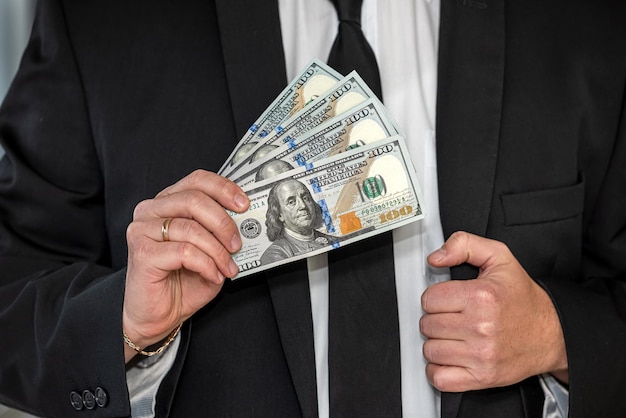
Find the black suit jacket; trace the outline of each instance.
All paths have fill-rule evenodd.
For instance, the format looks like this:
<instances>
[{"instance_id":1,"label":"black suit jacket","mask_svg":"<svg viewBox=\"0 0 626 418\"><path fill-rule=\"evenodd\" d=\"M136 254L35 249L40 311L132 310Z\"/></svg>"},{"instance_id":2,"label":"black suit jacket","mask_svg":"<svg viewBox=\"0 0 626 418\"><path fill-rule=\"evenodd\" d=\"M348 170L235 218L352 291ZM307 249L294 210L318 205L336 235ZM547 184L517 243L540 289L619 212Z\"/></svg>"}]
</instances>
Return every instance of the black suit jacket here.
<instances>
[{"instance_id":1,"label":"black suit jacket","mask_svg":"<svg viewBox=\"0 0 626 418\"><path fill-rule=\"evenodd\" d=\"M128 416L129 409L120 333L126 257L125 231L135 205L197 168L217 170L245 130L287 82L276 1L47 0L40 3L33 35L19 72L0 112L0 138L7 153L0 166L0 402L48 417ZM626 361L623 354L626 343L626 129L624 122L624 91L626 84L626 6L620 0L578 1L442 0L437 115L437 135L440 205L445 236L462 229L505 242L528 271L552 296L563 324L570 368L570 413L572 417L625 416ZM294 295L308 297L308 288L290 279L297 265L232 284L185 326L177 363L160 388L157 409L158 416L317 416L310 310L292 302ZM534 379L512 387L443 397L443 416L536 416L542 398ZM101 388L109 394L105 408L77 411L70 405L70 393ZM476 276L472 267L452 270L457 280Z\"/></svg>"}]
</instances>

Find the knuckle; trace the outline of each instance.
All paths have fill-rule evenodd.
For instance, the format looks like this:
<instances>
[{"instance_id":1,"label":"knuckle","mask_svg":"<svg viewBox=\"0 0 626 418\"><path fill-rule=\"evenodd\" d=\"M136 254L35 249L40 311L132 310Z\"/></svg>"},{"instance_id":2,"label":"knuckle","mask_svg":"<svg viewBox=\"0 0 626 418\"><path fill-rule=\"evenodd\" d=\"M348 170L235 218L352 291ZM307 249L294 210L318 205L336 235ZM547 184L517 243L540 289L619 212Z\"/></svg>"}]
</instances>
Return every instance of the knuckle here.
<instances>
[{"instance_id":1,"label":"knuckle","mask_svg":"<svg viewBox=\"0 0 626 418\"><path fill-rule=\"evenodd\" d=\"M496 386L498 383L498 373L496 368L486 368L488 369L481 370L480 374L477 378L479 385L484 388L488 388Z\"/></svg>"},{"instance_id":2,"label":"knuckle","mask_svg":"<svg viewBox=\"0 0 626 418\"><path fill-rule=\"evenodd\" d=\"M445 283L436 283L431 285L422 293L420 303L421 301L421 306L424 312L429 313L433 313L442 300L447 297L447 292L451 292L450 281Z\"/></svg>"},{"instance_id":3,"label":"knuckle","mask_svg":"<svg viewBox=\"0 0 626 418\"><path fill-rule=\"evenodd\" d=\"M497 373L500 359L499 352L494 344L483 344L475 348L475 363L477 372L475 376L477 381L483 384L492 384L497 378Z\"/></svg>"},{"instance_id":4,"label":"knuckle","mask_svg":"<svg viewBox=\"0 0 626 418\"><path fill-rule=\"evenodd\" d=\"M147 240L141 238L137 238L133 240L132 245L129 245L129 249L132 257L136 260L141 260L145 261L150 259L152 254L152 249Z\"/></svg>"},{"instance_id":5,"label":"knuckle","mask_svg":"<svg viewBox=\"0 0 626 418\"><path fill-rule=\"evenodd\" d=\"M220 194L225 198L229 199L237 194L242 192L241 188L237 184L232 181L228 179L223 177L219 177L221 183L218 184L218 189Z\"/></svg>"},{"instance_id":6,"label":"knuckle","mask_svg":"<svg viewBox=\"0 0 626 418\"><path fill-rule=\"evenodd\" d=\"M188 242L182 242L178 247L178 251L180 259L184 261L190 260L193 256L195 251L194 250L194 245Z\"/></svg>"},{"instance_id":7,"label":"knuckle","mask_svg":"<svg viewBox=\"0 0 626 418\"><path fill-rule=\"evenodd\" d=\"M439 373L435 372L432 377L432 383L435 388L443 392L445 392L446 391Z\"/></svg>"},{"instance_id":8,"label":"knuckle","mask_svg":"<svg viewBox=\"0 0 626 418\"><path fill-rule=\"evenodd\" d=\"M206 181L207 181L208 172L204 170L200 169L197 169L193 171L186 177L186 182L188 182L191 186L195 186L196 185L201 184Z\"/></svg>"},{"instance_id":9,"label":"knuckle","mask_svg":"<svg viewBox=\"0 0 626 418\"><path fill-rule=\"evenodd\" d=\"M129 244L132 242L136 241L137 237L138 237L140 228L137 222L132 222L127 226L126 233L126 237L127 241Z\"/></svg>"},{"instance_id":10,"label":"knuckle","mask_svg":"<svg viewBox=\"0 0 626 418\"><path fill-rule=\"evenodd\" d=\"M499 241L493 241L493 244L496 251L502 253L509 253L510 251L508 245L503 242Z\"/></svg>"},{"instance_id":11,"label":"knuckle","mask_svg":"<svg viewBox=\"0 0 626 418\"><path fill-rule=\"evenodd\" d=\"M450 391L448 381L443 374L439 371L435 371L432 377L433 385L434 386L439 390L443 392L447 392Z\"/></svg>"},{"instance_id":12,"label":"knuckle","mask_svg":"<svg viewBox=\"0 0 626 418\"><path fill-rule=\"evenodd\" d=\"M456 231L451 234L450 239L463 239L467 234L467 232L463 231Z\"/></svg>"},{"instance_id":13,"label":"knuckle","mask_svg":"<svg viewBox=\"0 0 626 418\"><path fill-rule=\"evenodd\" d=\"M496 337L497 333L497 325L492 321L483 320L485 321L479 321L475 323L472 327L473 331L479 336L483 338L491 339Z\"/></svg>"},{"instance_id":14,"label":"knuckle","mask_svg":"<svg viewBox=\"0 0 626 418\"><path fill-rule=\"evenodd\" d=\"M433 328L432 323L431 325L430 315L426 314L419 318L419 329L422 335L423 335L429 338L432 336Z\"/></svg>"},{"instance_id":15,"label":"knuckle","mask_svg":"<svg viewBox=\"0 0 626 418\"><path fill-rule=\"evenodd\" d=\"M218 218L216 219L217 223L218 230L223 231L224 231L229 234L227 235L232 235L232 233L234 233L235 228L235 224L232 218L224 211L222 211L222 212Z\"/></svg>"},{"instance_id":16,"label":"knuckle","mask_svg":"<svg viewBox=\"0 0 626 418\"><path fill-rule=\"evenodd\" d=\"M200 275L206 279L209 279L216 276L217 274L217 265L214 260L210 257L206 257L204 261L203 260L202 272L200 272Z\"/></svg>"},{"instance_id":17,"label":"knuckle","mask_svg":"<svg viewBox=\"0 0 626 418\"><path fill-rule=\"evenodd\" d=\"M210 271L211 274L214 275L217 273L217 264L213 258L212 257L208 257L206 262L207 270Z\"/></svg>"},{"instance_id":18,"label":"knuckle","mask_svg":"<svg viewBox=\"0 0 626 418\"><path fill-rule=\"evenodd\" d=\"M479 354L483 364L486 366L494 366L498 363L499 355L498 351L494 344L485 344L480 350Z\"/></svg>"},{"instance_id":19,"label":"knuckle","mask_svg":"<svg viewBox=\"0 0 626 418\"><path fill-rule=\"evenodd\" d=\"M432 347L430 343L430 340L426 340L422 346L422 353L424 358L429 361L432 361Z\"/></svg>"},{"instance_id":20,"label":"knuckle","mask_svg":"<svg viewBox=\"0 0 626 418\"><path fill-rule=\"evenodd\" d=\"M193 237L198 237L202 234L199 230L200 227L195 221L181 218L177 226L184 235L186 237L190 237L193 241Z\"/></svg>"},{"instance_id":21,"label":"knuckle","mask_svg":"<svg viewBox=\"0 0 626 418\"><path fill-rule=\"evenodd\" d=\"M150 245L152 241L144 235L141 231L142 229L139 224L134 222L128 225L126 233L126 239L129 253L135 254L135 257L143 257L148 256L151 249Z\"/></svg>"},{"instance_id":22,"label":"knuckle","mask_svg":"<svg viewBox=\"0 0 626 418\"><path fill-rule=\"evenodd\" d=\"M223 192L227 192L226 193L230 192L230 189L234 189L234 183L229 180L226 178L222 177L218 177L218 189Z\"/></svg>"},{"instance_id":23,"label":"knuckle","mask_svg":"<svg viewBox=\"0 0 626 418\"><path fill-rule=\"evenodd\" d=\"M217 263L217 261L222 261L220 262L225 263L231 256L229 252L227 250L223 245L216 245L210 256L213 261L213 262Z\"/></svg>"},{"instance_id":24,"label":"knuckle","mask_svg":"<svg viewBox=\"0 0 626 418\"><path fill-rule=\"evenodd\" d=\"M231 255L230 253L224 246L220 245L219 245L217 249L216 256L218 259L229 260L231 259Z\"/></svg>"},{"instance_id":25,"label":"knuckle","mask_svg":"<svg viewBox=\"0 0 626 418\"><path fill-rule=\"evenodd\" d=\"M427 312L428 312L430 306L429 305L429 299L430 293L428 289L422 293L421 298L421 305L423 310Z\"/></svg>"},{"instance_id":26,"label":"knuckle","mask_svg":"<svg viewBox=\"0 0 626 418\"><path fill-rule=\"evenodd\" d=\"M200 191L193 189L195 190L190 190L184 195L185 203L186 207L192 208L199 208L205 200L206 198Z\"/></svg>"},{"instance_id":27,"label":"knuckle","mask_svg":"<svg viewBox=\"0 0 626 418\"><path fill-rule=\"evenodd\" d=\"M421 334L426 335L428 330L426 326L426 321L424 317L424 315L422 315L419 320L419 329L421 333Z\"/></svg>"},{"instance_id":28,"label":"knuckle","mask_svg":"<svg viewBox=\"0 0 626 418\"><path fill-rule=\"evenodd\" d=\"M470 236L470 234L464 231L456 231L450 236L449 241L454 241L460 244L464 244L465 243L469 240Z\"/></svg>"},{"instance_id":29,"label":"knuckle","mask_svg":"<svg viewBox=\"0 0 626 418\"><path fill-rule=\"evenodd\" d=\"M133 211L133 219L140 219L145 216L147 212L147 208L152 200L151 199L148 199L138 202Z\"/></svg>"},{"instance_id":30,"label":"knuckle","mask_svg":"<svg viewBox=\"0 0 626 418\"><path fill-rule=\"evenodd\" d=\"M474 292L474 299L479 305L484 306L493 306L497 305L499 298L498 290L490 283L486 281L477 282L478 284Z\"/></svg>"}]
</instances>

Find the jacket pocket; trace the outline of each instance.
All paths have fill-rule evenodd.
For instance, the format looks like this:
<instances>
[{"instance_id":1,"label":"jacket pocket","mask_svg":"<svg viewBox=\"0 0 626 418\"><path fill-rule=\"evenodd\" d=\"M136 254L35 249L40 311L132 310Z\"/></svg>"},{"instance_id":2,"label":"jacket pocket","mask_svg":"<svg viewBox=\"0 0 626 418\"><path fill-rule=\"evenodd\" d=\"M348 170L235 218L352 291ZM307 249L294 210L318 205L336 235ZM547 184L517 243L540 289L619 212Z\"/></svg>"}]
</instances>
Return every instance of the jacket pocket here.
<instances>
[{"instance_id":1,"label":"jacket pocket","mask_svg":"<svg viewBox=\"0 0 626 418\"><path fill-rule=\"evenodd\" d=\"M571 186L512 194L501 194L501 200L503 208L505 226L510 226L534 224L557 221L575 217L581 214L583 210L584 198L584 179L578 183Z\"/></svg>"}]
</instances>

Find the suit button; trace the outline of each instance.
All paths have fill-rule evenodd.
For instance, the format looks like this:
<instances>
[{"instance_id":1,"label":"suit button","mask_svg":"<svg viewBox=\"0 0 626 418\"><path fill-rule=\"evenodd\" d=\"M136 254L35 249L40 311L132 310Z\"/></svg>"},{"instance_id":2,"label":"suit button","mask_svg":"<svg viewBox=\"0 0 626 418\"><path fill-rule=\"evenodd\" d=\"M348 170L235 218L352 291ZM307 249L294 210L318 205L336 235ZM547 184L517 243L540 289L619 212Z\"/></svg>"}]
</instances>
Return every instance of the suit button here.
<instances>
[{"instance_id":1,"label":"suit button","mask_svg":"<svg viewBox=\"0 0 626 418\"><path fill-rule=\"evenodd\" d=\"M106 406L108 402L108 396L105 390L100 387L98 387L95 392L95 396L96 404L100 407L102 408Z\"/></svg>"},{"instance_id":2,"label":"suit button","mask_svg":"<svg viewBox=\"0 0 626 418\"><path fill-rule=\"evenodd\" d=\"M75 410L82 410L83 408L83 401L81 395L74 391L73 390L70 394L70 401Z\"/></svg>"},{"instance_id":3,"label":"suit button","mask_svg":"<svg viewBox=\"0 0 626 418\"><path fill-rule=\"evenodd\" d=\"M94 409L96 405L96 401L93 393L88 390L85 390L82 395L82 400L85 407L85 408L90 409Z\"/></svg>"}]
</instances>

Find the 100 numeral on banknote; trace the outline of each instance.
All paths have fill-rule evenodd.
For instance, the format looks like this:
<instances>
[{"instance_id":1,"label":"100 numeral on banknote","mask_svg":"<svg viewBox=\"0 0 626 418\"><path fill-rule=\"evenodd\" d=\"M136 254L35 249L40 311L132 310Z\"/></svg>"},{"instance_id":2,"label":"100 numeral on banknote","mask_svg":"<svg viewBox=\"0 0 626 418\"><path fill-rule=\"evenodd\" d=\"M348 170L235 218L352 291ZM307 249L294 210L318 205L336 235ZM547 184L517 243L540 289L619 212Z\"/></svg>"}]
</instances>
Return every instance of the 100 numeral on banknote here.
<instances>
[{"instance_id":1,"label":"100 numeral on banknote","mask_svg":"<svg viewBox=\"0 0 626 418\"><path fill-rule=\"evenodd\" d=\"M253 184L244 189L250 200L250 208L243 214L230 213L240 230L243 244L241 250L232 257L241 270L235 279L299 259L322 253L383 232L422 218L421 194L404 140L401 136L394 136L364 147L360 147L320 162L309 169L299 168L262 182Z\"/></svg>"}]
</instances>

